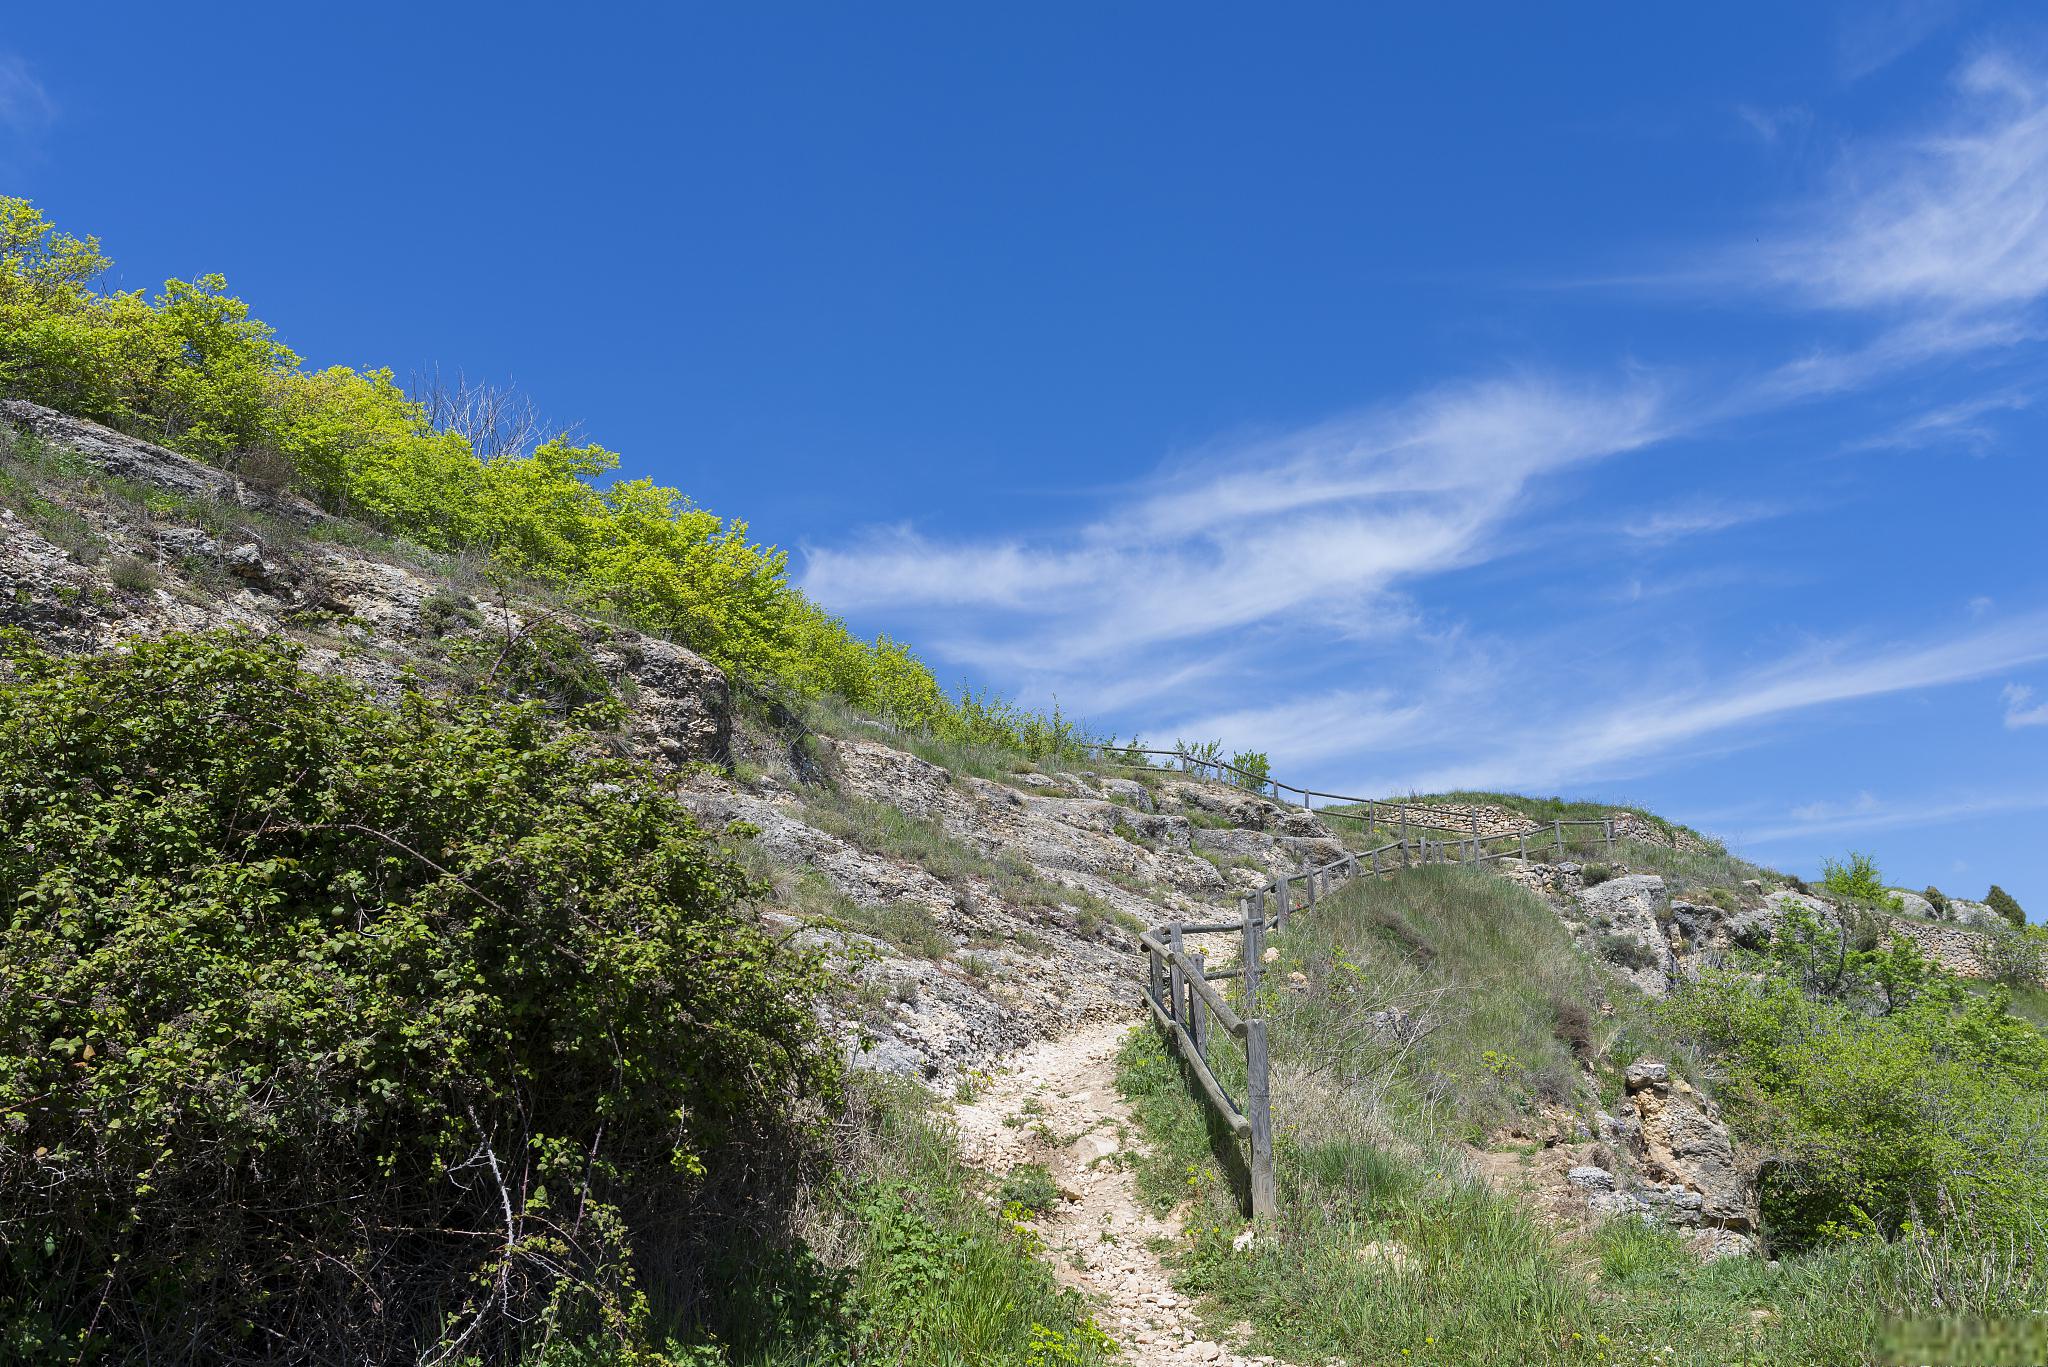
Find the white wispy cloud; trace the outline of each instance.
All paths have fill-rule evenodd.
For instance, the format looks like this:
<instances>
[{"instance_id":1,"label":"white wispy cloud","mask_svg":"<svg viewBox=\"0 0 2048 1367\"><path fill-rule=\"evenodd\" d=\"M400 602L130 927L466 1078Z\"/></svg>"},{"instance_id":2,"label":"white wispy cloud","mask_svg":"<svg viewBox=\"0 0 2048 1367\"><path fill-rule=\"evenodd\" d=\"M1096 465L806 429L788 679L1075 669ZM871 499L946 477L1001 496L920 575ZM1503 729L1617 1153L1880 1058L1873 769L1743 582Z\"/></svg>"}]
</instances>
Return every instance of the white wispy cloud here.
<instances>
[{"instance_id":1,"label":"white wispy cloud","mask_svg":"<svg viewBox=\"0 0 2048 1367\"><path fill-rule=\"evenodd\" d=\"M2031 405L2032 396L2022 391L2010 390L1931 408L1873 436L1851 444L1851 449L1915 449L1941 443L1953 443L1981 449L1995 443L1998 433L1985 419L1995 413L2024 410Z\"/></svg>"},{"instance_id":2,"label":"white wispy cloud","mask_svg":"<svg viewBox=\"0 0 2048 1367\"><path fill-rule=\"evenodd\" d=\"M1735 115L1765 143L1774 144L1787 135L1799 133L1810 127L1813 118L1812 111L1803 106L1796 105L1776 108L1767 108L1745 103L1735 105Z\"/></svg>"},{"instance_id":3,"label":"white wispy cloud","mask_svg":"<svg viewBox=\"0 0 2048 1367\"><path fill-rule=\"evenodd\" d=\"M1703 498L1641 514L1625 522L1622 528L1624 535L1634 540L1661 544L1696 535L1707 534L1782 515L1789 510L1783 505L1765 502Z\"/></svg>"},{"instance_id":4,"label":"white wispy cloud","mask_svg":"<svg viewBox=\"0 0 2048 1367\"><path fill-rule=\"evenodd\" d=\"M1844 79L1858 81L1893 63L1952 21L1962 10L1959 0L1879 0L1846 8L1837 35L1837 59Z\"/></svg>"},{"instance_id":5,"label":"white wispy cloud","mask_svg":"<svg viewBox=\"0 0 2048 1367\"><path fill-rule=\"evenodd\" d=\"M1545 516L1609 460L1807 401L1866 388L1912 367L2048 338L2031 309L2048 287L2048 87L2015 64L1985 57L1960 76L1961 106L1938 134L1861 153L1827 197L1807 206L1805 227L1741 258L1751 273L1811 304L1875 314L1867 339L1846 348L1810 351L1752 381L1705 393L1698 374L1624 372L1608 382L1530 373L1443 386L1305 429L1218 445L1161 466L1107 509L1052 529L960 538L897 525L806 551L802 586L837 612L888 611L946 658L980 668L1033 700L1055 693L1074 711L1112 707L1166 720L1158 730L1267 750L1278 764L1319 768L1333 785L1369 792L1610 782L1685 758L1752 745L1776 720L1834 705L1981 679L2048 659L2048 616L1995 617L1987 603L1965 631L1884 646L1864 637L1816 644L1762 666L1732 670L1667 649L1601 658L1600 631L1544 625L1542 641L1511 625L1468 637L1430 605L1434 580L1493 561L1508 596L1532 534L1654 546L1793 511L1770 498L1704 496L1619 517L1602 501L1596 520ZM2012 389L1918 413L1876 440L1904 446L1968 438L1995 412L2027 406L2027 393ZM1615 579L1597 562L1571 591L1574 605L1614 601ZM1689 582L1718 583L1735 569L1688 565ZM1883 815L1812 809L1808 823Z\"/></svg>"},{"instance_id":6,"label":"white wispy cloud","mask_svg":"<svg viewBox=\"0 0 2048 1367\"><path fill-rule=\"evenodd\" d=\"M1727 838L1743 846L1759 846L1860 834L1903 827L1935 827L1943 824L2005 814L2048 809L2048 792L2027 792L1932 800L1892 801L1871 800L1866 803L1811 804L1792 810L1784 820L1728 829ZM1968 866L1957 863L1958 871Z\"/></svg>"},{"instance_id":7,"label":"white wispy cloud","mask_svg":"<svg viewBox=\"0 0 2048 1367\"><path fill-rule=\"evenodd\" d=\"M937 540L905 526L876 531L840 547L807 547L802 586L834 610L944 611L949 620L977 622L944 642L946 653L974 663L1098 677L1098 663L1197 638L1312 622L1354 640L1411 627L1413 615L1401 585L1497 554L1496 532L1540 495L1540 480L1659 441L1677 420L1660 384L1631 378L1605 388L1522 376L1444 388L1364 414L1199 454L1160 470L1109 516L1037 537Z\"/></svg>"},{"instance_id":8,"label":"white wispy cloud","mask_svg":"<svg viewBox=\"0 0 2048 1367\"><path fill-rule=\"evenodd\" d=\"M1810 228L1765 246L1756 261L1776 285L1822 306L1857 309L1908 307L1972 315L2032 303L2048 290L2048 80L2008 55L1993 52L1972 60L1957 74L1958 106L1948 126L1928 136L1870 147L1844 161L1824 198L1809 209Z\"/></svg>"},{"instance_id":9,"label":"white wispy cloud","mask_svg":"<svg viewBox=\"0 0 2048 1367\"><path fill-rule=\"evenodd\" d=\"M44 129L56 116L56 105L26 62L17 55L0 53L0 127L20 136L32 135Z\"/></svg>"},{"instance_id":10,"label":"white wispy cloud","mask_svg":"<svg viewBox=\"0 0 2048 1367\"><path fill-rule=\"evenodd\" d=\"M1762 723L1828 705L1967 682L2048 659L2048 613L1956 635L1878 647L1825 642L1726 680L1699 686L1630 690L1628 681L1522 677L1525 687L1538 683L1518 713L1523 724L1511 729L1479 724L1484 719L1432 714L1426 732L1442 755L1462 733L1500 739L1494 745L1439 759L1415 771L1390 770L1371 779L1385 791L1557 785L1626 776L1687 746L1749 743ZM1560 717L1549 698L1573 697L1578 712Z\"/></svg>"},{"instance_id":11,"label":"white wispy cloud","mask_svg":"<svg viewBox=\"0 0 2048 1367\"><path fill-rule=\"evenodd\" d=\"M2005 686L2001 695L2005 705L2004 723L2007 728L2015 729L2034 726L2048 725L2048 702L2034 703L2035 690L2029 686L2013 683Z\"/></svg>"}]
</instances>

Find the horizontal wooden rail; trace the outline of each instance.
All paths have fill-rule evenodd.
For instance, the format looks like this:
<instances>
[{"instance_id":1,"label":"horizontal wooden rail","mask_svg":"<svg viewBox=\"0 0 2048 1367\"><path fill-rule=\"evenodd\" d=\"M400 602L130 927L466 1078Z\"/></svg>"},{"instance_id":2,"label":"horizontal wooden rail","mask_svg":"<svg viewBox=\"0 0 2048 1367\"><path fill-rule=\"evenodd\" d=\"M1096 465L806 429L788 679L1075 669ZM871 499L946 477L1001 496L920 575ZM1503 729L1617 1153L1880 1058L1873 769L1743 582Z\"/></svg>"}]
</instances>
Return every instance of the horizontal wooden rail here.
<instances>
[{"instance_id":1,"label":"horizontal wooden rail","mask_svg":"<svg viewBox=\"0 0 2048 1367\"><path fill-rule=\"evenodd\" d=\"M1252 1129L1250 1119L1236 1107L1212 1072L1184 1026L1170 1016L1162 1005L1148 992L1145 997L1156 1021L1173 1038L1182 1057L1189 1064L1211 1103L1238 1137L1248 1137Z\"/></svg>"},{"instance_id":2,"label":"horizontal wooden rail","mask_svg":"<svg viewBox=\"0 0 2048 1367\"><path fill-rule=\"evenodd\" d=\"M1271 789L1276 802L1282 792L1297 794L1306 808L1312 798L1361 807L1363 811L1332 810L1328 805L1315 809L1320 817L1361 821L1366 826L1401 826L1457 834L1476 833L1476 812L1429 803L1401 802L1308 789L1283 782L1266 774L1255 773L1218 758L1200 757L1179 749L1171 750L1142 747L1109 747L1091 746L1099 760L1113 763L1124 756L1156 756L1174 760L1184 772L1206 769L1242 780L1235 785L1257 793ZM1608 826L1608 820L1596 818L1554 819L1547 824L1539 818L1516 814L1517 819L1531 823L1531 832L1561 826ZM1492 835L1507 838L1520 832L1496 832ZM1136 767L1157 768L1148 762Z\"/></svg>"}]
</instances>

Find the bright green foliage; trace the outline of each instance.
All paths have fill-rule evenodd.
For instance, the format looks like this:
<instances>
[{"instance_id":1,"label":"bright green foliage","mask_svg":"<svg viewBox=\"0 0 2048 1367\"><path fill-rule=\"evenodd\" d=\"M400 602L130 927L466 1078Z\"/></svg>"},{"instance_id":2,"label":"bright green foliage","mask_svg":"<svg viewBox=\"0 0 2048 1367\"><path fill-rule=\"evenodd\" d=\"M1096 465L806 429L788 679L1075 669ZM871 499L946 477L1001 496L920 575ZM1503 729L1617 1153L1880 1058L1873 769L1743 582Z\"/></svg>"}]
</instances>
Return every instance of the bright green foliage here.
<instances>
[{"instance_id":1,"label":"bright green foliage","mask_svg":"<svg viewBox=\"0 0 2048 1367\"><path fill-rule=\"evenodd\" d=\"M1823 887L1830 895L1866 906L1895 910L1901 907L1900 899L1887 889L1871 855L1851 852L1842 863L1831 859L1823 861Z\"/></svg>"},{"instance_id":2,"label":"bright green foliage","mask_svg":"<svg viewBox=\"0 0 2048 1367\"><path fill-rule=\"evenodd\" d=\"M1929 903L1936 918L1945 920L1952 918L1952 909L1949 898L1936 886L1928 885L1921 895Z\"/></svg>"},{"instance_id":3,"label":"bright green foliage","mask_svg":"<svg viewBox=\"0 0 2048 1367\"><path fill-rule=\"evenodd\" d=\"M622 617L746 675L777 679L808 695L831 694L918 731L1037 754L1053 754L1084 739L1057 711L1047 718L971 692L952 700L908 647L884 637L862 642L788 583L785 553L752 541L748 525L695 507L681 492L639 478L598 486L620 463L615 452L558 438L525 453L482 459L459 433L435 429L424 406L405 396L389 369L306 368L216 275L168 283L155 298L94 288L110 264L95 241L60 233L25 200L0 196L0 390L128 430L263 480L289 480L331 509L442 552L485 552L510 569L559 587L587 608Z\"/></svg>"},{"instance_id":4,"label":"bright green foliage","mask_svg":"<svg viewBox=\"0 0 2048 1367\"><path fill-rule=\"evenodd\" d=\"M2027 923L2026 915L2018 902L2002 888L1994 884L1990 888L1986 895L1985 902L1993 911L2003 917L2015 927L2024 927Z\"/></svg>"},{"instance_id":5,"label":"bright green foliage","mask_svg":"<svg viewBox=\"0 0 2048 1367\"><path fill-rule=\"evenodd\" d=\"M698 1210L726 1199L771 1150L801 1149L805 1098L831 1098L837 1071L812 1016L815 965L778 947L738 904L751 885L641 767L592 757L552 725L547 707L406 697L395 711L377 707L346 682L302 672L291 644L227 633L136 643L118 654L60 660L7 637L0 674L0 1180L0 1358L28 1362L112 1356L229 1361L265 1356L285 1340L312 1361L405 1360L437 1336L493 1361L547 1332L636 1346L649 1302L691 1295Z\"/></svg>"},{"instance_id":6,"label":"bright green foliage","mask_svg":"<svg viewBox=\"0 0 2048 1367\"><path fill-rule=\"evenodd\" d=\"M1270 757L1265 751L1244 751L1233 754L1230 761L1231 765L1240 772L1231 776L1235 783L1251 792L1264 792L1270 777Z\"/></svg>"},{"instance_id":7,"label":"bright green foliage","mask_svg":"<svg viewBox=\"0 0 2048 1367\"><path fill-rule=\"evenodd\" d=\"M2030 1138L2048 1122L2048 1039L2008 1012L2004 989L1974 995L1903 941L1859 951L1843 931L1790 909L1769 950L1740 971L1713 971L1671 1001L1669 1020L1713 1049L1727 1074L1721 1091L1744 1134L1771 1154L1762 1177L1767 1221L1773 1240L1788 1248L1860 1232L1892 1234L1911 1222L1942 1224L1954 1219L1984 1238L2048 1219L2048 1166Z\"/></svg>"}]
</instances>

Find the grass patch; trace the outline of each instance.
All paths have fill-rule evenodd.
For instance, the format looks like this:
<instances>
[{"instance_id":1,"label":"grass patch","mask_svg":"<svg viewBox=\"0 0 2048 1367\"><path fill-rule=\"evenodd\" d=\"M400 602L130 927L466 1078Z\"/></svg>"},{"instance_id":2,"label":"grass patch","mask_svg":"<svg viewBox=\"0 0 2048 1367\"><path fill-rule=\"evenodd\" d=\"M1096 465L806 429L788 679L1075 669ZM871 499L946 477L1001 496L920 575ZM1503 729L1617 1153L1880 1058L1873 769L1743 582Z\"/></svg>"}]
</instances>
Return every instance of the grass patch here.
<instances>
[{"instance_id":1,"label":"grass patch","mask_svg":"<svg viewBox=\"0 0 2048 1367\"><path fill-rule=\"evenodd\" d=\"M891 806L866 801L834 788L818 786L805 790L805 818L810 824L873 854L916 864L943 882L965 891L978 882L991 886L999 899L1010 906L1061 911L1073 907L1076 929L1091 935L1105 922L1133 928L1136 920L1087 891L1059 886L1039 876L1029 865L1009 854L986 855L929 820L913 816Z\"/></svg>"},{"instance_id":2,"label":"grass patch","mask_svg":"<svg viewBox=\"0 0 2048 1367\"><path fill-rule=\"evenodd\" d=\"M866 907L842 898L843 904L834 910L833 919L849 929L884 940L918 957L934 960L946 958L954 951L954 941L940 926L932 910L924 905L899 901Z\"/></svg>"},{"instance_id":3,"label":"grass patch","mask_svg":"<svg viewBox=\"0 0 2048 1367\"><path fill-rule=\"evenodd\" d=\"M1686 851L1652 843L1618 840L1615 846L1616 858L1632 872L1652 872L1663 876L1673 892L1680 895L1717 888L1735 891L1744 881L1758 881L1768 889L1789 883L1787 876L1724 852Z\"/></svg>"},{"instance_id":4,"label":"grass patch","mask_svg":"<svg viewBox=\"0 0 2048 1367\"><path fill-rule=\"evenodd\" d=\"M1580 1067L1582 1057L1605 1066L1610 1079L1640 1052L1674 1053L1675 1042L1661 1037L1643 1000L1586 958L1539 896L1486 872L1435 865L1382 880L1353 881L1291 923L1276 970L1267 976L1265 1006L1275 1059L1308 1077L1371 1080L1375 1104L1405 1130L1475 1138L1539 1104L1588 1110L1595 1099ZM1587 1005L1583 1026L1562 1038L1557 1030L1559 1002ZM1298 994L1277 987L1289 970L1304 973L1309 990Z\"/></svg>"},{"instance_id":5,"label":"grass patch","mask_svg":"<svg viewBox=\"0 0 2048 1367\"><path fill-rule=\"evenodd\" d=\"M903 1367L1097 1367L1112 1360L1112 1349L1075 1293L1059 1287L1039 1257L1036 1238L996 1208L1000 1203L1040 1194L1035 1177L1019 1168L998 1185L964 1165L927 1092L906 1081L868 1076L857 1080L837 1169L784 1240L738 1237L701 1309L674 1337L671 1360L700 1367L833 1367L853 1361L899 1364Z\"/></svg>"},{"instance_id":6,"label":"grass patch","mask_svg":"<svg viewBox=\"0 0 2048 1367\"><path fill-rule=\"evenodd\" d=\"M1061 1193L1044 1164L1024 1163L1012 1168L999 1187L998 1194L1003 1203L1036 1214L1043 1214L1053 1209L1061 1200Z\"/></svg>"}]
</instances>

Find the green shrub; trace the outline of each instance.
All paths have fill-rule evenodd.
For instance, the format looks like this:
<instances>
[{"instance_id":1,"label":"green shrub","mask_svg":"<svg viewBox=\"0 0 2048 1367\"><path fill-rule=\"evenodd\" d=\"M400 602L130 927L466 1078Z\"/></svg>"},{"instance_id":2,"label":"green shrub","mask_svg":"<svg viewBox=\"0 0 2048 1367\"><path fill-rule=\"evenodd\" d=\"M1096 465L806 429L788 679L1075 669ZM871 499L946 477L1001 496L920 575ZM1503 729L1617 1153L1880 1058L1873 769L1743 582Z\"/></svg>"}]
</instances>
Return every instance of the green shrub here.
<instances>
[{"instance_id":1,"label":"green shrub","mask_svg":"<svg viewBox=\"0 0 2048 1367\"><path fill-rule=\"evenodd\" d=\"M1937 887L1930 885L1921 894L1930 905L1934 916L1938 919L1951 919L1953 912L1949 898Z\"/></svg>"},{"instance_id":2,"label":"green shrub","mask_svg":"<svg viewBox=\"0 0 2048 1367\"><path fill-rule=\"evenodd\" d=\"M1233 767L1241 772L1231 775L1234 782L1248 791L1259 793L1264 792L1270 779L1270 756L1264 751L1241 751L1232 755L1230 762Z\"/></svg>"},{"instance_id":3,"label":"green shrub","mask_svg":"<svg viewBox=\"0 0 2048 1367\"><path fill-rule=\"evenodd\" d=\"M124 554L116 557L109 566L109 575L116 587L131 593L145 592L156 585L156 576L154 568L148 561L136 556Z\"/></svg>"},{"instance_id":4,"label":"green shrub","mask_svg":"<svg viewBox=\"0 0 2048 1367\"><path fill-rule=\"evenodd\" d=\"M2027 922L2026 915L2018 902L2002 888L1994 884L1990 888L1985 897L1985 904L2015 927L2024 927Z\"/></svg>"},{"instance_id":5,"label":"green shrub","mask_svg":"<svg viewBox=\"0 0 2048 1367\"><path fill-rule=\"evenodd\" d=\"M1790 910L1766 953L1748 958L1737 971L1713 971L1671 998L1665 1018L1712 1049L1727 1077L1723 1092L1744 1135L1767 1154L1761 1182L1771 1237L1789 1248L1863 1232L1895 1233L1914 1221L1942 1222L1962 1210L1978 1234L1988 1237L2048 1217L2048 1165L2026 1137L2048 1122L2048 1040L2008 1012L2005 989L1974 995L1902 940L1864 952L1848 947L1844 933Z\"/></svg>"},{"instance_id":6,"label":"green shrub","mask_svg":"<svg viewBox=\"0 0 2048 1367\"><path fill-rule=\"evenodd\" d=\"M1898 910L1901 905L1900 899L1890 892L1870 855L1851 852L1842 863L1831 859L1823 861L1823 889L1833 896L1860 904L1883 909Z\"/></svg>"},{"instance_id":7,"label":"green shrub","mask_svg":"<svg viewBox=\"0 0 2048 1367\"><path fill-rule=\"evenodd\" d=\"M1062 1200L1060 1190L1045 1165L1037 1163L1025 1163L1013 1167L1005 1177L998 1191L999 1198L1004 1202L1036 1214L1043 1214L1053 1209Z\"/></svg>"},{"instance_id":8,"label":"green shrub","mask_svg":"<svg viewBox=\"0 0 2048 1367\"><path fill-rule=\"evenodd\" d=\"M1581 877L1585 886L1593 886L1609 880L1614 876L1613 871L1608 865L1601 863L1589 863L1582 866Z\"/></svg>"},{"instance_id":9,"label":"green shrub","mask_svg":"<svg viewBox=\"0 0 2048 1367\"><path fill-rule=\"evenodd\" d=\"M1663 958L1656 949L1630 934L1603 933L1597 938L1597 948L1601 957L1627 968L1637 970L1658 966Z\"/></svg>"},{"instance_id":10,"label":"green shrub","mask_svg":"<svg viewBox=\"0 0 2048 1367\"><path fill-rule=\"evenodd\" d=\"M802 1152L809 1107L832 1098L837 1070L811 1012L815 965L780 948L738 904L751 885L643 768L590 756L577 735L557 735L540 706L405 697L396 711L380 709L345 681L302 672L293 645L230 633L168 637L97 657L53 659L11 633L0 652L0 1250L0 1354L13 1362L266 1357L284 1342L312 1361L409 1359L435 1340L493 1359L549 1333L600 1339L632 1352L646 1335L650 1301L688 1303L707 1215L773 1152Z\"/></svg>"}]
</instances>

